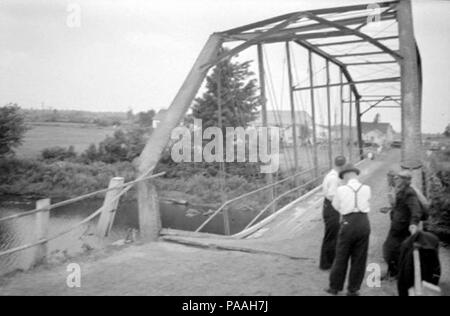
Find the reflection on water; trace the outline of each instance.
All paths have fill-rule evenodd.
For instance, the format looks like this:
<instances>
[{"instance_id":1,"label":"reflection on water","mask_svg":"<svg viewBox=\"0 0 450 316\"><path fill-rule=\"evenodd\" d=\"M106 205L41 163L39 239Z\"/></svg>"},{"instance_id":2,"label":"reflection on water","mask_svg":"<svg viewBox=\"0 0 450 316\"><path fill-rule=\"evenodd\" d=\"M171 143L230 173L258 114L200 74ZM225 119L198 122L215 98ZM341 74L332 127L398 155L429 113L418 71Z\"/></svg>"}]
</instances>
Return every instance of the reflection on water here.
<instances>
[{"instance_id":1,"label":"reflection on water","mask_svg":"<svg viewBox=\"0 0 450 316\"><path fill-rule=\"evenodd\" d=\"M91 214L101 206L103 200L96 199L81 202L52 210L50 214L49 237L73 226ZM202 214L208 210L193 210L189 206L161 203L162 227L191 231L196 229L210 216ZM12 221L0 223L0 250L5 250L36 241L35 233L35 215L23 217ZM48 243L48 250L50 257L73 256L82 252L85 239L95 231L96 219L77 229ZM111 234L108 238L108 243L125 238L130 228L137 228L138 224L137 204L135 200L129 200L120 202ZM19 269L27 269L31 264L35 249L33 248L0 258L0 275ZM250 211L236 211L230 210L230 226L232 234L241 231L253 218L256 214ZM35 204L3 202L0 206L0 218L9 215L33 209ZM223 234L224 230L223 217L219 214L204 228L203 232Z\"/></svg>"}]
</instances>

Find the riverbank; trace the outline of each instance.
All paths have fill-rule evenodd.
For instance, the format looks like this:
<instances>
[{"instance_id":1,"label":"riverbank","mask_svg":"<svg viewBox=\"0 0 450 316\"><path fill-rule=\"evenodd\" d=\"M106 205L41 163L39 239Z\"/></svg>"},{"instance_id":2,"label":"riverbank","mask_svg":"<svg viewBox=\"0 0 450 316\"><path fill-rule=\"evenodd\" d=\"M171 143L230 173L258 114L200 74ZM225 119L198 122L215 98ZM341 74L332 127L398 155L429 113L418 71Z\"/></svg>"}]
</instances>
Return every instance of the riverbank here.
<instances>
[{"instance_id":1,"label":"riverbank","mask_svg":"<svg viewBox=\"0 0 450 316\"><path fill-rule=\"evenodd\" d=\"M135 179L137 174L132 163L128 162L121 162L110 164L98 162L90 164L83 164L69 161L49 162L33 159L23 159L12 158L0 160L0 203L8 201L15 201L33 203L38 199L49 198L54 202L72 198L106 188L112 177L124 177L126 182ZM265 180L257 178L251 181L242 176L236 175L227 175L225 183L217 176L201 173L180 177L161 177L153 180L158 192L160 199L177 203L214 209L219 207L224 199L229 200L257 189L265 185ZM267 190L251 196L243 201L236 207L240 210L260 210L269 202ZM287 181L277 187L278 192L284 192L294 187L293 181ZM306 188L300 192L295 192L280 201L280 205L284 205L300 194L310 189ZM133 189L120 200L125 201L136 200L136 195ZM307 175L304 179L299 180L304 183L310 180Z\"/></svg>"}]
</instances>

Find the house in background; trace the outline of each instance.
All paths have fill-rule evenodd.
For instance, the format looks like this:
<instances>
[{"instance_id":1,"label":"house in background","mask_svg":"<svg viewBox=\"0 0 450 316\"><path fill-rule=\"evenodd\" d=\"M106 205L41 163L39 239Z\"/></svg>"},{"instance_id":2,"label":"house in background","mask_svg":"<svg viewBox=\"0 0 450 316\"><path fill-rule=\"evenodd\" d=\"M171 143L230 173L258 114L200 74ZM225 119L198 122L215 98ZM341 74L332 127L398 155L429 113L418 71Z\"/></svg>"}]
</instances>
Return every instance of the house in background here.
<instances>
[{"instance_id":1,"label":"house in background","mask_svg":"<svg viewBox=\"0 0 450 316\"><path fill-rule=\"evenodd\" d=\"M395 131L390 123L382 123L362 122L362 140L366 143L376 144L380 146L389 146L397 138ZM344 143L349 143L351 138L351 143L356 143L358 138L358 132L357 127L353 125L350 132L349 126L343 126L343 133ZM317 124L316 127L316 135L319 143L328 142L329 127L325 125ZM342 131L341 126L331 126L331 137L334 142L340 142L342 137Z\"/></svg>"},{"instance_id":2,"label":"house in background","mask_svg":"<svg viewBox=\"0 0 450 316\"><path fill-rule=\"evenodd\" d=\"M154 116L152 124L153 129L157 128L160 122L165 118L167 114L167 110L165 109L161 109L163 110L159 110L157 114Z\"/></svg>"},{"instance_id":3,"label":"house in background","mask_svg":"<svg viewBox=\"0 0 450 316\"><path fill-rule=\"evenodd\" d=\"M267 111L267 122L269 127L280 127L280 136L283 143L287 145L293 145L293 123L291 115L291 111L286 110L284 111ZM300 144L306 142L311 136L312 117L308 113L304 111L298 111L295 113L296 133ZM262 126L262 119L261 114L256 120L249 125L253 127L258 127Z\"/></svg>"},{"instance_id":4,"label":"house in background","mask_svg":"<svg viewBox=\"0 0 450 316\"><path fill-rule=\"evenodd\" d=\"M364 142L369 143L376 144L380 146L389 146L394 141L395 135L395 131L390 123L372 122L362 122L362 137Z\"/></svg>"}]
</instances>

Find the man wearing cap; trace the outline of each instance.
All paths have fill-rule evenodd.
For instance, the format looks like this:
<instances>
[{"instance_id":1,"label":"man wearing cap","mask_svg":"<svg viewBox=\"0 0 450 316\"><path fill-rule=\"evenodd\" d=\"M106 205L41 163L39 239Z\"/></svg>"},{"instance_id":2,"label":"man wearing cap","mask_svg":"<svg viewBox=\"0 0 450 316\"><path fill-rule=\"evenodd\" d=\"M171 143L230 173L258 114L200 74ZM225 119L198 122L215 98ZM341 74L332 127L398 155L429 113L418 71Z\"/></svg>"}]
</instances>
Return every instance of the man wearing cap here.
<instances>
[{"instance_id":1,"label":"man wearing cap","mask_svg":"<svg viewBox=\"0 0 450 316\"><path fill-rule=\"evenodd\" d=\"M358 178L361 171L351 164L348 164L340 171L339 176L343 181L344 185L340 186L337 190L332 204L337 211L342 215L342 219L338 236L335 260L331 269L330 278L330 286L327 292L334 295L343 290L349 261L351 261L347 295L351 296L355 296L359 295L359 291L365 274L370 232L370 225L368 215L370 208L371 191L370 187L361 183Z\"/></svg>"},{"instance_id":2,"label":"man wearing cap","mask_svg":"<svg viewBox=\"0 0 450 316\"><path fill-rule=\"evenodd\" d=\"M319 267L323 270L329 270L333 263L335 255L337 238L340 225L340 215L334 207L333 208L332 202L338 188L341 183L339 176L339 172L346 163L346 158L342 156L335 157L334 163L335 167L325 176L322 186L324 198L323 211L323 218L325 225L325 232L322 244Z\"/></svg>"},{"instance_id":3,"label":"man wearing cap","mask_svg":"<svg viewBox=\"0 0 450 316\"><path fill-rule=\"evenodd\" d=\"M412 175L409 171L405 170L396 174L395 178L395 195L392 202L391 221L391 226L386 240L383 246L383 255L388 267L387 278L396 278L398 271L398 263L400 255L400 249L402 244L411 234L415 234L423 214L421 205L416 192L411 185Z\"/></svg>"}]
</instances>

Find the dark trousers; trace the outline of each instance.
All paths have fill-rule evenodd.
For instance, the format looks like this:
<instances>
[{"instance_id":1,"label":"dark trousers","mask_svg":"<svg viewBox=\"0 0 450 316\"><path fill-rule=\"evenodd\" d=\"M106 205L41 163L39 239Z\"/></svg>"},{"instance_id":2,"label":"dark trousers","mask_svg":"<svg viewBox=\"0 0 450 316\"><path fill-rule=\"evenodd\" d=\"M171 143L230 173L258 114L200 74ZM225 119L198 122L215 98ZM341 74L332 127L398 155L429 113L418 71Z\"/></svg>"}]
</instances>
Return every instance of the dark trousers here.
<instances>
[{"instance_id":1,"label":"dark trousers","mask_svg":"<svg viewBox=\"0 0 450 316\"><path fill-rule=\"evenodd\" d=\"M370 225L368 215L363 213L353 213L343 217L337 243L336 256L330 275L330 288L339 291L343 291L349 260L351 263L348 285L348 292L359 292L365 274L369 242L370 230Z\"/></svg>"},{"instance_id":2,"label":"dark trousers","mask_svg":"<svg viewBox=\"0 0 450 316\"><path fill-rule=\"evenodd\" d=\"M388 271L389 275L393 277L397 276L399 268L400 251L403 242L410 236L409 227L409 223L401 223L393 221L390 228L387 238L383 246L383 256L388 266Z\"/></svg>"},{"instance_id":3,"label":"dark trousers","mask_svg":"<svg viewBox=\"0 0 450 316\"><path fill-rule=\"evenodd\" d=\"M325 198L323 206L323 218L325 226L325 232L323 240L321 249L320 262L319 269L327 270L331 268L335 257L337 239L339 231L340 225L340 216L339 212L334 209L332 205L332 202Z\"/></svg>"}]
</instances>

